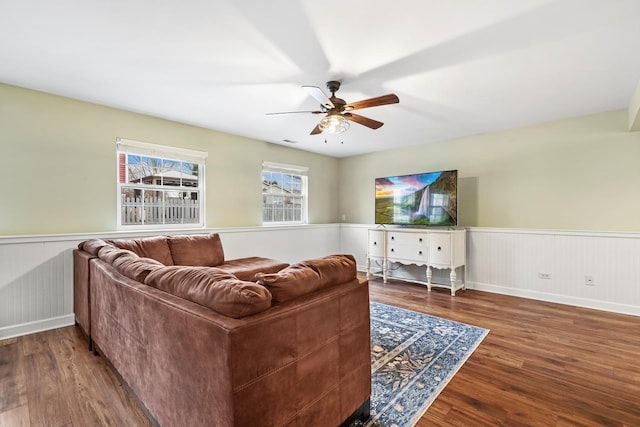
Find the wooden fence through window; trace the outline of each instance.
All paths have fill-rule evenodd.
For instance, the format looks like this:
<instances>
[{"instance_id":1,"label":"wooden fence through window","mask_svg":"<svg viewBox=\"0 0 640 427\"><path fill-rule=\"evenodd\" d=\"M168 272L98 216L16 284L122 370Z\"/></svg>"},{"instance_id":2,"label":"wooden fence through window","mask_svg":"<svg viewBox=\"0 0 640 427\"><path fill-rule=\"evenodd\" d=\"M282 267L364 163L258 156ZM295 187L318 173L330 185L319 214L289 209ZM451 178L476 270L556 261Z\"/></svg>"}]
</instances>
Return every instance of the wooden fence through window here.
<instances>
[{"instance_id":1,"label":"wooden fence through window","mask_svg":"<svg viewBox=\"0 0 640 427\"><path fill-rule=\"evenodd\" d=\"M298 222L302 221L302 205L300 204L265 203L263 203L263 222Z\"/></svg>"},{"instance_id":2,"label":"wooden fence through window","mask_svg":"<svg viewBox=\"0 0 640 427\"><path fill-rule=\"evenodd\" d=\"M175 198L166 199L158 198L124 198L121 205L122 213L121 217L123 225L148 224L196 224L200 222L200 205L198 200Z\"/></svg>"}]
</instances>

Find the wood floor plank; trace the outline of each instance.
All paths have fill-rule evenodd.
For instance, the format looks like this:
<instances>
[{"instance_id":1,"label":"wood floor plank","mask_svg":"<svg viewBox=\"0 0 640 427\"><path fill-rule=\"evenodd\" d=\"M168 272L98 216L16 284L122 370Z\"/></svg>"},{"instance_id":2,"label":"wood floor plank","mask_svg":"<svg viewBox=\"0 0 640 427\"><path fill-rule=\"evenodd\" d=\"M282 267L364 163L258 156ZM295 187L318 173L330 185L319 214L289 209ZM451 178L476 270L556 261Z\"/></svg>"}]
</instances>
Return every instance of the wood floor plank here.
<instances>
[{"instance_id":1,"label":"wood floor plank","mask_svg":"<svg viewBox=\"0 0 640 427\"><path fill-rule=\"evenodd\" d=\"M16 337L12 338L9 338L4 340L0 340L0 347L5 345L9 345L14 344L18 341L18 338Z\"/></svg>"},{"instance_id":2,"label":"wood floor plank","mask_svg":"<svg viewBox=\"0 0 640 427\"><path fill-rule=\"evenodd\" d=\"M23 406L18 407L5 411L0 411L0 427L30 427L29 410L27 405Z\"/></svg>"},{"instance_id":3,"label":"wood floor plank","mask_svg":"<svg viewBox=\"0 0 640 427\"><path fill-rule=\"evenodd\" d=\"M128 393L121 391L116 395L120 398L114 398L114 390L118 390L121 386L110 370L104 365L104 361L86 350L84 343L84 338L77 328L58 329L57 348L56 352L58 365L65 378L65 387L64 395L74 425L148 425L148 421L141 411L132 411L125 409L129 407L136 408L136 404ZM107 387L103 385L104 376L109 377ZM135 423L141 419L144 423ZM104 404L108 402L109 408Z\"/></svg>"},{"instance_id":4,"label":"wood floor plank","mask_svg":"<svg viewBox=\"0 0 640 427\"><path fill-rule=\"evenodd\" d=\"M640 365L637 361L640 353L640 318L576 307L470 290L460 291L452 298L447 290L438 289L428 292L424 286L399 282L386 284L373 279L370 283L370 295L372 300L490 329L487 336L419 421L416 427L549 426L640 426ZM0 427L53 425L68 426L96 426L119 425L147 427L152 425L102 357L95 356L87 350L86 338L76 326L0 341Z\"/></svg>"},{"instance_id":5,"label":"wood floor plank","mask_svg":"<svg viewBox=\"0 0 640 427\"><path fill-rule=\"evenodd\" d=\"M56 363L54 349L45 344L39 350L26 356L26 378L30 421L32 426L66 426L71 424L71 418L63 392L65 388L59 367Z\"/></svg>"},{"instance_id":6,"label":"wood floor plank","mask_svg":"<svg viewBox=\"0 0 640 427\"><path fill-rule=\"evenodd\" d=\"M0 413L16 408L26 406L27 404L27 393L24 366L21 347L17 340L11 340L11 342L0 346Z\"/></svg>"}]
</instances>

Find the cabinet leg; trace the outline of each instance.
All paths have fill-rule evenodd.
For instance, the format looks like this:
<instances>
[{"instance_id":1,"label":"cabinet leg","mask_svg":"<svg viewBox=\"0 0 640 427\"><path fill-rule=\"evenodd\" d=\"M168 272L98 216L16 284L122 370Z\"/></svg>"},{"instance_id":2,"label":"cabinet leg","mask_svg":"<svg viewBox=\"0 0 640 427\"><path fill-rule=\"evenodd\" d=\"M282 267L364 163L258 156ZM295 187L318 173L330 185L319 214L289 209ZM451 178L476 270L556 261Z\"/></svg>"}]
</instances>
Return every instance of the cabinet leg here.
<instances>
[{"instance_id":1,"label":"cabinet leg","mask_svg":"<svg viewBox=\"0 0 640 427\"><path fill-rule=\"evenodd\" d=\"M383 276L383 283L386 284L387 284L388 263L389 262L385 259L382 264Z\"/></svg>"},{"instance_id":2,"label":"cabinet leg","mask_svg":"<svg viewBox=\"0 0 640 427\"><path fill-rule=\"evenodd\" d=\"M371 278L371 261L369 257L367 257L366 262L366 276L367 280L370 280Z\"/></svg>"},{"instance_id":3,"label":"cabinet leg","mask_svg":"<svg viewBox=\"0 0 640 427\"><path fill-rule=\"evenodd\" d=\"M432 270L430 266L427 266L426 272L427 282L427 286L429 293L431 290L431 284L432 274Z\"/></svg>"},{"instance_id":4,"label":"cabinet leg","mask_svg":"<svg viewBox=\"0 0 640 427\"><path fill-rule=\"evenodd\" d=\"M452 268L451 271L450 275L451 287L451 295L454 296L455 296L455 292L457 277L456 273L455 268Z\"/></svg>"},{"instance_id":5,"label":"cabinet leg","mask_svg":"<svg viewBox=\"0 0 640 427\"><path fill-rule=\"evenodd\" d=\"M463 285L462 289L465 290L466 290L466 284L467 278L466 269L466 265L464 265L462 269L463 273L463 279L462 277L463 282L462 285Z\"/></svg>"}]
</instances>

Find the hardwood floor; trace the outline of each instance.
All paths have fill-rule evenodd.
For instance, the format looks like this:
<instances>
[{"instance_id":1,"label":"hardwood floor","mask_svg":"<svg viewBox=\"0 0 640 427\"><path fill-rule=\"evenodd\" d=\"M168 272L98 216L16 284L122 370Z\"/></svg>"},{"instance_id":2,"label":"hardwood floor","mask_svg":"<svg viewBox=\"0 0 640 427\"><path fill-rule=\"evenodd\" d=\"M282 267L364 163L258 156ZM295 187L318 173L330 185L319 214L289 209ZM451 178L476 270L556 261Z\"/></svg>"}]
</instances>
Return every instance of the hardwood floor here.
<instances>
[{"instance_id":1,"label":"hardwood floor","mask_svg":"<svg viewBox=\"0 0 640 427\"><path fill-rule=\"evenodd\" d=\"M151 426L149 421L103 359L88 351L87 340L78 327L71 326L41 333L0 341L0 427L31 426Z\"/></svg>"},{"instance_id":2,"label":"hardwood floor","mask_svg":"<svg viewBox=\"0 0 640 427\"><path fill-rule=\"evenodd\" d=\"M423 416L417 427L444 426L640 426L640 318L471 290L459 291L453 299L445 290L426 292L421 286L395 283L386 285L370 281L372 300L490 329L490 333Z\"/></svg>"},{"instance_id":3,"label":"hardwood floor","mask_svg":"<svg viewBox=\"0 0 640 427\"><path fill-rule=\"evenodd\" d=\"M490 329L490 333L420 420L416 427L440 426L640 426L640 318L470 290L458 292L453 299L446 290L439 289L428 293L423 286L401 283L383 284L372 279L369 286L372 300L434 315ZM103 360L88 351L85 337L75 326L52 331L0 341L0 426L150 426L148 420Z\"/></svg>"}]
</instances>

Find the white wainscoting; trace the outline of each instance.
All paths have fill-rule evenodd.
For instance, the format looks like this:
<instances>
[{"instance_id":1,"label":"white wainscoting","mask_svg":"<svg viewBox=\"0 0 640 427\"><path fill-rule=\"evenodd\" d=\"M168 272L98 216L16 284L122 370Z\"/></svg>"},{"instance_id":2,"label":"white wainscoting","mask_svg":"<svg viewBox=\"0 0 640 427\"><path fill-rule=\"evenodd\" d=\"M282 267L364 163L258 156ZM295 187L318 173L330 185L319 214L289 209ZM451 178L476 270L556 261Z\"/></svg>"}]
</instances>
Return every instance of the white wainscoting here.
<instances>
[{"instance_id":1,"label":"white wainscoting","mask_svg":"<svg viewBox=\"0 0 640 427\"><path fill-rule=\"evenodd\" d=\"M157 232L126 232L36 236L0 237L0 339L13 337L74 324L73 305L73 268L72 251L81 241L92 238L120 238L150 236L162 233ZM212 229L165 232L165 234L193 234L213 232L220 233L226 259L254 256L270 257L291 263L303 260L340 252L340 225L336 224L321 225Z\"/></svg>"},{"instance_id":2,"label":"white wainscoting","mask_svg":"<svg viewBox=\"0 0 640 427\"><path fill-rule=\"evenodd\" d=\"M512 229L468 228L467 254L469 282L474 289L615 312L640 316L640 233L587 232L552 230L526 230ZM594 286L586 286L584 276L594 276ZM549 279L539 277L540 272L549 275Z\"/></svg>"},{"instance_id":3,"label":"white wainscoting","mask_svg":"<svg viewBox=\"0 0 640 427\"><path fill-rule=\"evenodd\" d=\"M467 288L484 291L640 316L640 233L587 232L554 230L533 230L467 227ZM367 230L376 226L369 224L342 224L341 237L341 251L356 255L360 271L366 270ZM392 273L406 278L417 277L424 280L424 268L400 267ZM593 276L595 286L585 286L585 276ZM549 275L549 279L539 277L540 273ZM448 292L441 289L433 292Z\"/></svg>"},{"instance_id":4,"label":"white wainscoting","mask_svg":"<svg viewBox=\"0 0 640 427\"><path fill-rule=\"evenodd\" d=\"M467 287L474 289L640 316L640 233L576 232L570 231L506 229L472 227L467 229ZM157 235L158 232L133 233L123 232L41 236L0 237L0 339L27 334L73 324L73 276L72 251L79 242L91 238L119 238ZM355 255L359 270L364 271L366 266L367 230L375 226L368 224L328 224L320 225L176 231L165 234L220 232L227 259L249 256L265 256L292 263L333 253L347 253ZM394 272L409 277L423 275L423 270L407 268ZM595 287L585 285L585 275L594 276ZM549 274L549 279L539 279L539 273ZM434 292L448 292L437 288Z\"/></svg>"}]
</instances>

